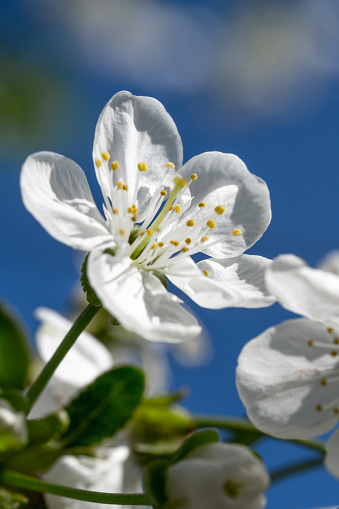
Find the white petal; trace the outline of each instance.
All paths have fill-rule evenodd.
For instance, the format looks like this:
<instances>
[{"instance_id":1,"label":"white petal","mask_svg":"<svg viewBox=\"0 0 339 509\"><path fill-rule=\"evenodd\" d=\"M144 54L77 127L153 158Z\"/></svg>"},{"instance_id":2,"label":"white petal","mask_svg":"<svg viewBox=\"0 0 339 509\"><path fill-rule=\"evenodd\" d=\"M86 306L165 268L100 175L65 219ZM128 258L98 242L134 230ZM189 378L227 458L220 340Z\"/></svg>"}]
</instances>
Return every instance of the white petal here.
<instances>
[{"instance_id":1,"label":"white petal","mask_svg":"<svg viewBox=\"0 0 339 509\"><path fill-rule=\"evenodd\" d=\"M270 328L245 345L239 357L236 380L239 394L246 408L248 416L256 427L266 433L279 438L307 438L325 433L337 423L339 417L334 411L338 404L339 386L338 358L330 353L335 349L332 336L322 323L306 319L297 319L284 322L277 326ZM326 346L321 347L308 344L311 338L315 343L320 342Z\"/></svg>"},{"instance_id":2,"label":"white petal","mask_svg":"<svg viewBox=\"0 0 339 509\"><path fill-rule=\"evenodd\" d=\"M265 288L264 281L264 272L272 261L262 257L247 255L243 255L239 257L223 260L216 260L210 259L202 261L197 264L200 270L200 275L184 279L185 278L173 277L170 273L168 276L172 283L174 284L184 292L195 302L200 306L212 309L219 309L229 307L242 307L253 308L269 306L274 303L275 298L269 295ZM203 274L203 271L207 271L208 275Z\"/></svg>"},{"instance_id":3,"label":"white petal","mask_svg":"<svg viewBox=\"0 0 339 509\"><path fill-rule=\"evenodd\" d=\"M287 309L298 314L320 321L327 324L339 324L339 277L332 273L308 267L304 261L293 255L281 255L275 259L266 274L266 283L268 291L276 296L281 305Z\"/></svg>"},{"instance_id":4,"label":"white petal","mask_svg":"<svg viewBox=\"0 0 339 509\"><path fill-rule=\"evenodd\" d=\"M191 206L185 216L189 216L192 210L197 207L199 202L204 202L206 206L199 211L199 215L208 219L214 214L217 226L208 233L211 240L220 239L220 243L202 251L216 258L222 258L240 255L260 238L270 223L271 215L269 192L265 182L249 172L244 163L235 155L216 152L209 152L197 156L188 161L180 171L181 176L189 180L192 173L197 173L198 179L191 184L190 188L193 198ZM218 216L213 211L218 204L226 208L224 213ZM242 235L231 235L234 229L241 229Z\"/></svg>"},{"instance_id":5,"label":"white petal","mask_svg":"<svg viewBox=\"0 0 339 509\"><path fill-rule=\"evenodd\" d=\"M168 162L172 162L177 168L181 166L183 153L181 140L174 122L161 103L150 97L133 96L130 92L122 91L113 96L101 113L96 127L93 151L93 160L102 159L101 155L105 150L111 155L111 161L119 161L119 168L116 173L116 179L122 178L123 182L128 185L128 191L132 200L136 180L138 173L140 178L138 197L138 213L141 214L145 209L148 202L159 185L163 182L167 169L164 165ZM110 197L109 182L111 174L106 171L107 166L103 165L95 170L101 172L98 181L102 180L103 190ZM137 166L139 162L145 162L148 166L148 171L139 173Z\"/></svg>"},{"instance_id":6,"label":"white petal","mask_svg":"<svg viewBox=\"0 0 339 509\"><path fill-rule=\"evenodd\" d=\"M41 418L60 409L70 401L80 389L88 385L104 372L111 368L113 364L112 356L105 346L89 333L83 332L76 341L59 366L29 414L29 418ZM37 308L36 313L37 318L42 322L36 333L36 344L38 351L44 362L48 362L72 325L70 321L52 310L45 308Z\"/></svg>"},{"instance_id":7,"label":"white petal","mask_svg":"<svg viewBox=\"0 0 339 509\"><path fill-rule=\"evenodd\" d=\"M339 479L339 429L337 429L332 435L325 445L326 453L324 461L324 465L329 472L337 478Z\"/></svg>"},{"instance_id":8,"label":"white petal","mask_svg":"<svg viewBox=\"0 0 339 509\"><path fill-rule=\"evenodd\" d=\"M84 489L92 491L116 493L122 493L141 492L141 473L135 462L131 462L130 451L128 447L122 445L117 447L104 449L99 448L98 452L102 453L102 457L94 457L64 455L58 459L44 476L44 480L48 482L80 489ZM108 505L89 502L79 501L51 495L45 495L49 509L106 509ZM132 506L125 506L118 506L122 509L132 509Z\"/></svg>"},{"instance_id":9,"label":"white petal","mask_svg":"<svg viewBox=\"0 0 339 509\"><path fill-rule=\"evenodd\" d=\"M330 272L339 276L339 250L333 250L328 253L322 260L318 267L320 269L325 271Z\"/></svg>"},{"instance_id":10,"label":"white petal","mask_svg":"<svg viewBox=\"0 0 339 509\"><path fill-rule=\"evenodd\" d=\"M20 182L23 201L26 207L43 227L56 239L74 248L87 251L100 244L112 238L107 229L103 218L100 214L95 204L84 173L80 167L73 161L61 155L49 152L41 152L29 156L24 163L21 174Z\"/></svg>"},{"instance_id":11,"label":"white petal","mask_svg":"<svg viewBox=\"0 0 339 509\"><path fill-rule=\"evenodd\" d=\"M199 334L201 330L194 317L183 309L178 298L166 290L158 278L151 273L138 269L130 258L122 258L118 255L114 257L108 254L103 254L93 251L90 255L88 261L88 275L90 283L104 306L124 327L137 333L146 339L167 342L179 342L193 337Z\"/></svg>"}]
</instances>

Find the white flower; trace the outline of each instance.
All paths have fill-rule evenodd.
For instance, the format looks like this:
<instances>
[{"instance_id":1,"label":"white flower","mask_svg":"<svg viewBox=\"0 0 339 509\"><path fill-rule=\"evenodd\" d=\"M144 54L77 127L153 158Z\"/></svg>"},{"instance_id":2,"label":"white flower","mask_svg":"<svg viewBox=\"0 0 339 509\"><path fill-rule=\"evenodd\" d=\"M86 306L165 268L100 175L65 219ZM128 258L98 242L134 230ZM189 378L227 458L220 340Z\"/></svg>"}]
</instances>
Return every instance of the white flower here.
<instances>
[{"instance_id":1,"label":"white flower","mask_svg":"<svg viewBox=\"0 0 339 509\"><path fill-rule=\"evenodd\" d=\"M133 493L142 492L141 485L141 472L138 466L133 459L128 446L124 445L107 448L98 448L95 453L99 456L95 457L64 455L58 459L44 476L45 481L74 488L83 489L93 491L115 493ZM46 494L45 497L48 509L106 509L108 505L77 500ZM135 506L118 506L122 509L131 509Z\"/></svg>"},{"instance_id":2,"label":"white flower","mask_svg":"<svg viewBox=\"0 0 339 509\"><path fill-rule=\"evenodd\" d=\"M180 507L180 509L260 509L266 506L266 499L262 492L269 486L269 476L263 464L253 453L250 449L243 445L222 443L212 443L196 448L182 460L169 467L167 474L167 485L168 503L165 509L170 509Z\"/></svg>"},{"instance_id":3,"label":"white flower","mask_svg":"<svg viewBox=\"0 0 339 509\"><path fill-rule=\"evenodd\" d=\"M47 385L33 406L29 414L29 419L37 419L42 418L61 409L71 401L80 390L92 382L100 375L113 367L113 357L104 345L88 332L82 332L76 342L58 367ZM42 322L36 333L36 346L43 361L48 362L72 325L70 321L52 310L45 308L37 308L36 317Z\"/></svg>"},{"instance_id":4,"label":"white flower","mask_svg":"<svg viewBox=\"0 0 339 509\"><path fill-rule=\"evenodd\" d=\"M256 256L240 256L259 239L269 224L271 215L269 193L265 183L250 173L242 161L234 155L216 152L204 153L191 159L182 167L182 143L175 124L160 102L148 97L136 97L127 92L120 92L112 98L101 113L96 127L93 154L96 174L104 199L104 220L95 204L84 173L78 165L64 156L49 152L42 152L31 155L24 164L21 175L21 189L25 206L53 237L77 249L91 251L88 260L88 278L103 305L124 327L140 334L147 339L179 342L199 334L200 328L195 319L180 306L180 300L166 290L157 275L163 275L200 305L215 309L231 306L258 307L270 305L273 301L264 288L263 273L270 261ZM215 258L195 263L190 256L199 252ZM174 169L180 167L180 176Z\"/></svg>"},{"instance_id":5,"label":"white flower","mask_svg":"<svg viewBox=\"0 0 339 509\"><path fill-rule=\"evenodd\" d=\"M289 320L267 330L246 345L239 356L237 371L237 387L250 419L256 427L268 434L282 438L305 438L322 434L335 426L339 418L339 276L326 270L310 268L300 259L292 255L284 255L277 258L267 271L266 280L268 289L285 308L308 318Z\"/></svg>"}]
</instances>

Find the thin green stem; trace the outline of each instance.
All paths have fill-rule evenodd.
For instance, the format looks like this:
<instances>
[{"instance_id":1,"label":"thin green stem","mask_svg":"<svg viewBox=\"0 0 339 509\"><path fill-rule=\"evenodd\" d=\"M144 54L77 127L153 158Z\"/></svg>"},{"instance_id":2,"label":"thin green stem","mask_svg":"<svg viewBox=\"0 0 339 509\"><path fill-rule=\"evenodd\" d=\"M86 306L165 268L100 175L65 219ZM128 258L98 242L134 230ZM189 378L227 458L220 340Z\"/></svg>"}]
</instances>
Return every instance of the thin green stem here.
<instances>
[{"instance_id":1,"label":"thin green stem","mask_svg":"<svg viewBox=\"0 0 339 509\"><path fill-rule=\"evenodd\" d=\"M8 470L0 471L0 482L11 486L29 490L61 496L73 499L103 504L122 505L135 505L139 506L144 505L152 505L147 495L141 493L139 494L126 494L104 493L79 489L56 485L41 481L29 476Z\"/></svg>"},{"instance_id":2,"label":"thin green stem","mask_svg":"<svg viewBox=\"0 0 339 509\"><path fill-rule=\"evenodd\" d=\"M271 480L272 483L294 474L317 467L322 466L323 464L323 458L316 458L307 460L281 468L276 470L270 474Z\"/></svg>"},{"instance_id":3,"label":"thin green stem","mask_svg":"<svg viewBox=\"0 0 339 509\"><path fill-rule=\"evenodd\" d=\"M250 423L250 421L244 418L225 417L204 415L192 414L192 419L198 427L215 427L221 429L226 429L234 431L248 432L251 433L255 432L262 433L262 437L275 438L261 432ZM325 453L325 447L322 441L311 439L294 439L292 440L286 440L286 441L298 444L304 447L315 450L323 454Z\"/></svg>"},{"instance_id":4,"label":"thin green stem","mask_svg":"<svg viewBox=\"0 0 339 509\"><path fill-rule=\"evenodd\" d=\"M62 360L73 345L78 337L84 330L93 318L101 308L101 306L95 306L88 304L78 317L55 352L38 377L30 387L27 392L27 396L29 401L29 409L30 409L41 393L47 384L56 369Z\"/></svg>"}]
</instances>

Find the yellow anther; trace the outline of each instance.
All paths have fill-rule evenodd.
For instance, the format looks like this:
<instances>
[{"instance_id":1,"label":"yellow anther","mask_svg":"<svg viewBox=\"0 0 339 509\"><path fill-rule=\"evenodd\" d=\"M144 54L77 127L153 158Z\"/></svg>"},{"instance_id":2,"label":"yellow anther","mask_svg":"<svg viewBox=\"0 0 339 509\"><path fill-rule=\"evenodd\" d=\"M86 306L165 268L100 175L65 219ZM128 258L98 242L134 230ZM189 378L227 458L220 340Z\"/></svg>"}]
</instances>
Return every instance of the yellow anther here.
<instances>
[{"instance_id":1,"label":"yellow anther","mask_svg":"<svg viewBox=\"0 0 339 509\"><path fill-rule=\"evenodd\" d=\"M117 181L116 185L119 190L121 190L123 187L123 183L121 181Z\"/></svg>"},{"instance_id":2,"label":"yellow anther","mask_svg":"<svg viewBox=\"0 0 339 509\"><path fill-rule=\"evenodd\" d=\"M167 194L166 190L162 190L161 192L160 190L160 195L162 196L166 196Z\"/></svg>"},{"instance_id":3,"label":"yellow anther","mask_svg":"<svg viewBox=\"0 0 339 509\"><path fill-rule=\"evenodd\" d=\"M189 249L188 248L184 246L181 250L184 252L188 251Z\"/></svg>"},{"instance_id":4,"label":"yellow anther","mask_svg":"<svg viewBox=\"0 0 339 509\"><path fill-rule=\"evenodd\" d=\"M139 231L138 236L143 236L145 232L140 232Z\"/></svg>"},{"instance_id":5,"label":"yellow anther","mask_svg":"<svg viewBox=\"0 0 339 509\"><path fill-rule=\"evenodd\" d=\"M200 207L201 208L206 206L204 202L199 202L198 207Z\"/></svg>"},{"instance_id":6,"label":"yellow anther","mask_svg":"<svg viewBox=\"0 0 339 509\"><path fill-rule=\"evenodd\" d=\"M111 163L111 167L113 171L115 171L119 168L119 164L118 161L114 161Z\"/></svg>"},{"instance_id":7,"label":"yellow anther","mask_svg":"<svg viewBox=\"0 0 339 509\"><path fill-rule=\"evenodd\" d=\"M339 414L339 409L335 407L333 410L333 411L335 414Z\"/></svg>"},{"instance_id":8,"label":"yellow anther","mask_svg":"<svg viewBox=\"0 0 339 509\"><path fill-rule=\"evenodd\" d=\"M191 238L186 238L185 241L188 246L191 242Z\"/></svg>"},{"instance_id":9,"label":"yellow anther","mask_svg":"<svg viewBox=\"0 0 339 509\"><path fill-rule=\"evenodd\" d=\"M146 231L147 235L151 236L153 232L152 231L151 229L147 229Z\"/></svg>"},{"instance_id":10,"label":"yellow anther","mask_svg":"<svg viewBox=\"0 0 339 509\"><path fill-rule=\"evenodd\" d=\"M215 220L211 219L207 221L206 225L211 229L213 229L216 225L216 224Z\"/></svg>"},{"instance_id":11,"label":"yellow anther","mask_svg":"<svg viewBox=\"0 0 339 509\"><path fill-rule=\"evenodd\" d=\"M326 379L322 379L320 383L322 383L320 384L324 386L327 385L327 380Z\"/></svg>"},{"instance_id":12,"label":"yellow anther","mask_svg":"<svg viewBox=\"0 0 339 509\"><path fill-rule=\"evenodd\" d=\"M130 206L127 210L127 212L132 214L133 212L133 210Z\"/></svg>"},{"instance_id":13,"label":"yellow anther","mask_svg":"<svg viewBox=\"0 0 339 509\"><path fill-rule=\"evenodd\" d=\"M131 219L134 223L137 219L138 215L136 214L132 216Z\"/></svg>"},{"instance_id":14,"label":"yellow anther","mask_svg":"<svg viewBox=\"0 0 339 509\"><path fill-rule=\"evenodd\" d=\"M161 232L161 230L159 227L157 228L156 229L157 232Z\"/></svg>"},{"instance_id":15,"label":"yellow anther","mask_svg":"<svg viewBox=\"0 0 339 509\"><path fill-rule=\"evenodd\" d=\"M199 176L195 173L193 173L190 178L191 178L192 181L196 181L198 177Z\"/></svg>"},{"instance_id":16,"label":"yellow anther","mask_svg":"<svg viewBox=\"0 0 339 509\"><path fill-rule=\"evenodd\" d=\"M333 344L339 344L339 338L334 338L333 342L335 343Z\"/></svg>"},{"instance_id":17,"label":"yellow anther","mask_svg":"<svg viewBox=\"0 0 339 509\"><path fill-rule=\"evenodd\" d=\"M102 167L102 161L101 163L100 159L96 159L95 161L95 165L99 168L101 165Z\"/></svg>"},{"instance_id":18,"label":"yellow anther","mask_svg":"<svg viewBox=\"0 0 339 509\"><path fill-rule=\"evenodd\" d=\"M193 219L191 219L186 222L186 226L190 227L194 226L195 223Z\"/></svg>"},{"instance_id":19,"label":"yellow anther","mask_svg":"<svg viewBox=\"0 0 339 509\"><path fill-rule=\"evenodd\" d=\"M200 242L205 242L209 240L209 237L207 236L203 236L200 240Z\"/></svg>"},{"instance_id":20,"label":"yellow anther","mask_svg":"<svg viewBox=\"0 0 339 509\"><path fill-rule=\"evenodd\" d=\"M128 191L128 186L124 184L122 188L124 189L122 190Z\"/></svg>"},{"instance_id":21,"label":"yellow anther","mask_svg":"<svg viewBox=\"0 0 339 509\"><path fill-rule=\"evenodd\" d=\"M232 235L234 236L241 235L242 233L241 229L235 229L232 231Z\"/></svg>"},{"instance_id":22,"label":"yellow anther","mask_svg":"<svg viewBox=\"0 0 339 509\"><path fill-rule=\"evenodd\" d=\"M165 168L166 167L169 169L174 169L175 167L175 166L172 162L168 162L165 164Z\"/></svg>"},{"instance_id":23,"label":"yellow anther","mask_svg":"<svg viewBox=\"0 0 339 509\"><path fill-rule=\"evenodd\" d=\"M118 214L118 209L116 208L114 208L112 209L114 214Z\"/></svg>"},{"instance_id":24,"label":"yellow anther","mask_svg":"<svg viewBox=\"0 0 339 509\"><path fill-rule=\"evenodd\" d=\"M331 353L332 356L334 357L338 355L338 351L337 350L333 350Z\"/></svg>"},{"instance_id":25,"label":"yellow anther","mask_svg":"<svg viewBox=\"0 0 339 509\"><path fill-rule=\"evenodd\" d=\"M156 249L158 246L155 242L151 247L151 249Z\"/></svg>"},{"instance_id":26,"label":"yellow anther","mask_svg":"<svg viewBox=\"0 0 339 509\"><path fill-rule=\"evenodd\" d=\"M175 206L175 211L176 213L180 213L181 211L181 207L179 204Z\"/></svg>"},{"instance_id":27,"label":"yellow anther","mask_svg":"<svg viewBox=\"0 0 339 509\"><path fill-rule=\"evenodd\" d=\"M323 408L321 404L317 404L315 408L317 412L318 411L322 411Z\"/></svg>"},{"instance_id":28,"label":"yellow anther","mask_svg":"<svg viewBox=\"0 0 339 509\"><path fill-rule=\"evenodd\" d=\"M209 271L205 270L203 270L203 272L205 276L209 276Z\"/></svg>"},{"instance_id":29,"label":"yellow anther","mask_svg":"<svg viewBox=\"0 0 339 509\"><path fill-rule=\"evenodd\" d=\"M164 245L164 243L163 242L159 242L158 245L159 247L163 247Z\"/></svg>"},{"instance_id":30,"label":"yellow anther","mask_svg":"<svg viewBox=\"0 0 339 509\"><path fill-rule=\"evenodd\" d=\"M104 160L107 161L110 159L110 155L107 151L103 151L105 152L101 152L103 153L101 154Z\"/></svg>"},{"instance_id":31,"label":"yellow anther","mask_svg":"<svg viewBox=\"0 0 339 509\"><path fill-rule=\"evenodd\" d=\"M307 344L310 346L313 346L314 342L314 340L312 339L310 339Z\"/></svg>"},{"instance_id":32,"label":"yellow anther","mask_svg":"<svg viewBox=\"0 0 339 509\"><path fill-rule=\"evenodd\" d=\"M122 229L120 229L119 232L122 236L125 235L125 231Z\"/></svg>"},{"instance_id":33,"label":"yellow anther","mask_svg":"<svg viewBox=\"0 0 339 509\"><path fill-rule=\"evenodd\" d=\"M188 181L182 177L181 177L177 175L177 176L174 177L174 183L179 186L183 187L187 185L188 185Z\"/></svg>"},{"instance_id":34,"label":"yellow anther","mask_svg":"<svg viewBox=\"0 0 339 509\"><path fill-rule=\"evenodd\" d=\"M174 206L170 206L169 209L169 211L174 210Z\"/></svg>"},{"instance_id":35,"label":"yellow anther","mask_svg":"<svg viewBox=\"0 0 339 509\"><path fill-rule=\"evenodd\" d=\"M327 330L328 333L332 333L333 332L333 328L332 327L328 327Z\"/></svg>"},{"instance_id":36,"label":"yellow anther","mask_svg":"<svg viewBox=\"0 0 339 509\"><path fill-rule=\"evenodd\" d=\"M145 162L142 162L138 163L138 170L141 172L146 172L148 170L148 166Z\"/></svg>"},{"instance_id":37,"label":"yellow anther","mask_svg":"<svg viewBox=\"0 0 339 509\"><path fill-rule=\"evenodd\" d=\"M171 240L170 243L176 246L180 245L179 244L179 242L174 240Z\"/></svg>"},{"instance_id":38,"label":"yellow anther","mask_svg":"<svg viewBox=\"0 0 339 509\"><path fill-rule=\"evenodd\" d=\"M217 214L219 215L224 214L222 213L226 210L225 209L222 205L217 205L219 206L216 206L214 210L216 213Z\"/></svg>"}]
</instances>

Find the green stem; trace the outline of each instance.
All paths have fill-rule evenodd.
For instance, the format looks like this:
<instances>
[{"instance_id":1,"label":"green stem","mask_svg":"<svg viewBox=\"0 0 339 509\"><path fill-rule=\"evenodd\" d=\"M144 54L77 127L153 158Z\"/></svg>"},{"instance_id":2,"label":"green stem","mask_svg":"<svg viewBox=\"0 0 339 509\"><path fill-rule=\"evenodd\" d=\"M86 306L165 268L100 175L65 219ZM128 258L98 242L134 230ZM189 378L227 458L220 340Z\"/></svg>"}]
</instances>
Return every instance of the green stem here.
<instances>
[{"instance_id":1,"label":"green stem","mask_svg":"<svg viewBox=\"0 0 339 509\"><path fill-rule=\"evenodd\" d=\"M191 418L199 428L202 427L214 427L222 429L227 429L235 431L247 432L251 433L256 432L261 433L260 431L251 424L249 420L242 418L226 417L192 414ZM302 446L315 450L323 454L325 453L325 447L322 441L311 439L294 439L292 440L286 440L286 441L295 443ZM274 438L266 434L262 433L263 437Z\"/></svg>"},{"instance_id":2,"label":"green stem","mask_svg":"<svg viewBox=\"0 0 339 509\"><path fill-rule=\"evenodd\" d=\"M313 468L318 467L323 465L323 458L313 458L315 459L308 460L284 467L276 470L270 474L271 480L272 483L294 474Z\"/></svg>"},{"instance_id":3,"label":"green stem","mask_svg":"<svg viewBox=\"0 0 339 509\"><path fill-rule=\"evenodd\" d=\"M82 311L61 343L34 383L28 388L27 395L29 402L29 409L31 408L45 387L62 360L73 345L78 337L84 330L93 318L101 308L101 306L95 306L88 304L86 308Z\"/></svg>"},{"instance_id":4,"label":"green stem","mask_svg":"<svg viewBox=\"0 0 339 509\"><path fill-rule=\"evenodd\" d=\"M79 489L56 485L41 481L29 476L8 470L0 471L0 483L4 483L11 486L29 490L61 496L73 499L103 504L122 505L152 505L147 495L141 493L139 494L124 494L104 493Z\"/></svg>"}]
</instances>

